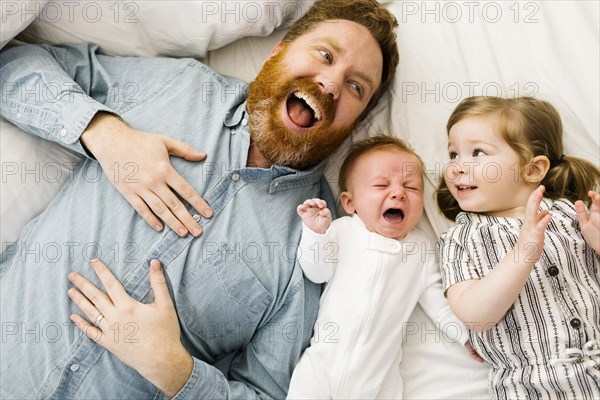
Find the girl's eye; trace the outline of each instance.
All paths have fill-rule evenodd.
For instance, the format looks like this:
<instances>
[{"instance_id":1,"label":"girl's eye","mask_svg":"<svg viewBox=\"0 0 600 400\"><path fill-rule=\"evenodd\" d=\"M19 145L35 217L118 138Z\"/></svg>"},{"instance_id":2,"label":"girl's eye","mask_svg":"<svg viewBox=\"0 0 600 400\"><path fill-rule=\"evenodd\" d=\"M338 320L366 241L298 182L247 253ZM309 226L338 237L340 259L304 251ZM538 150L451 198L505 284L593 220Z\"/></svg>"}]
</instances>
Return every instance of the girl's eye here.
<instances>
[{"instance_id":1,"label":"girl's eye","mask_svg":"<svg viewBox=\"0 0 600 400\"><path fill-rule=\"evenodd\" d=\"M458 158L458 154L455 152L450 152L449 154L449 158L452 160L456 159Z\"/></svg>"},{"instance_id":2,"label":"girl's eye","mask_svg":"<svg viewBox=\"0 0 600 400\"><path fill-rule=\"evenodd\" d=\"M322 50L324 49L318 51L320 52L320 53L326 61L330 64L332 63L333 59L332 55L326 50Z\"/></svg>"},{"instance_id":3,"label":"girl's eye","mask_svg":"<svg viewBox=\"0 0 600 400\"><path fill-rule=\"evenodd\" d=\"M478 157L486 155L486 154L483 150L477 149L473 151L473 155L474 157Z\"/></svg>"}]
</instances>

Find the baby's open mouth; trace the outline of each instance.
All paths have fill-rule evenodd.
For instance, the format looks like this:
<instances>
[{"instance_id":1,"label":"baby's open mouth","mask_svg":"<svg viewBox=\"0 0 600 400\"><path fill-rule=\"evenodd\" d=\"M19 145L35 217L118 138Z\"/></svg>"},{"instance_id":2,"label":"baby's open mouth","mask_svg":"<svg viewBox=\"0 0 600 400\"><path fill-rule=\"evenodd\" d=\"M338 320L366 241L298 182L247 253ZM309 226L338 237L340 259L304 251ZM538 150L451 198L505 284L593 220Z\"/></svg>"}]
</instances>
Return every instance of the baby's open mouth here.
<instances>
[{"instance_id":1,"label":"baby's open mouth","mask_svg":"<svg viewBox=\"0 0 600 400\"><path fill-rule=\"evenodd\" d=\"M477 187L475 186L459 185L457 187L459 191L467 191L477 189Z\"/></svg>"},{"instance_id":2,"label":"baby's open mouth","mask_svg":"<svg viewBox=\"0 0 600 400\"><path fill-rule=\"evenodd\" d=\"M291 121L295 124L306 129L312 127L321 120L321 112L315 99L311 96L301 91L295 91L289 95L286 103L288 115Z\"/></svg>"},{"instance_id":3,"label":"baby's open mouth","mask_svg":"<svg viewBox=\"0 0 600 400\"><path fill-rule=\"evenodd\" d=\"M404 218L404 213L401 209L395 208L391 208L387 210L386 210L383 215L386 220L392 222L401 222Z\"/></svg>"}]
</instances>

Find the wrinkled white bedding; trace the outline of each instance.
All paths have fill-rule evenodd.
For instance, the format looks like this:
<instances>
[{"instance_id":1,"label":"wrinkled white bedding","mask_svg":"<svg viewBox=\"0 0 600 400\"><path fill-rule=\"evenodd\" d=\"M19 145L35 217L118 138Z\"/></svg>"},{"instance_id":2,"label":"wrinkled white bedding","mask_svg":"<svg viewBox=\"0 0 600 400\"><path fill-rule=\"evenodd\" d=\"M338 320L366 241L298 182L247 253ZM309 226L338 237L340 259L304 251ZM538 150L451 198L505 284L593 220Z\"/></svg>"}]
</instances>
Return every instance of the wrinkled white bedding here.
<instances>
[{"instance_id":1,"label":"wrinkled white bedding","mask_svg":"<svg viewBox=\"0 0 600 400\"><path fill-rule=\"evenodd\" d=\"M468 95L536 96L552 101L561 113L565 127L565 153L584 157L598 164L600 159L600 94L599 77L600 31L598 2L543 1L493 2L390 1L385 4L401 22L398 32L401 61L393 90L361 126L354 138L380 133L390 133L407 140L423 158L427 166L426 215L420 226L433 235L439 235L451 224L438 213L432 196L446 158L445 122L455 105ZM219 72L251 80L274 44L285 33L275 29L288 26L299 7L308 7L310 2L282 2L277 6L252 1L258 8L248 8L247 2L231 5L227 14L222 2L184 1L172 2L96 2L105 18L93 22L95 6L88 1L80 2L73 12L75 22L69 22L64 3L49 1L64 13L58 21L51 21L51 14L38 18L23 14L22 3L34 10L46 1L3 1L1 46L35 19L19 38L35 42L72 42L90 40L97 42L110 53L126 55L150 55L193 56L202 59ZM26 223L45 208L69 176L77 157L55 144L28 136L2 119L0 127L0 143L2 171L0 210L2 245L15 240ZM435 399L440 398L487 398L487 368L471 360L461 346L447 342L419 307L412 315L404 349L404 358L399 366L405 379L405 398ZM335 191L337 169L343 156L342 148L331 160L327 175ZM136 23L125 23L133 10ZM256 20L256 9L261 9L262 19ZM116 25L113 18L118 10L120 14ZM81 14L85 6L90 14Z\"/></svg>"}]
</instances>

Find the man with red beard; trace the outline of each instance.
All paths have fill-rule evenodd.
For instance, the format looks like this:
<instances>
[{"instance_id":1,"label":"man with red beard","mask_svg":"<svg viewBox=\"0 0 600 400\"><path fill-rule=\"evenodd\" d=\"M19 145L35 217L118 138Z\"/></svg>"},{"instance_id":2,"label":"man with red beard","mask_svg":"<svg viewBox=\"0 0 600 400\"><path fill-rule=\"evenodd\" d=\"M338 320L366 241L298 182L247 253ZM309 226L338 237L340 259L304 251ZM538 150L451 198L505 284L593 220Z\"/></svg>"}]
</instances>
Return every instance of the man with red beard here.
<instances>
[{"instance_id":1,"label":"man with red beard","mask_svg":"<svg viewBox=\"0 0 600 400\"><path fill-rule=\"evenodd\" d=\"M292 370L309 341L319 305L320 287L304 280L295 255L302 227L295 216L295 205L308 198L330 196L323 177L324 161L371 109L390 84L398 61L395 33L396 19L374 0L319 1L291 27L283 41L275 47L256 80L251 85L218 74L193 59L104 57L96 45L15 47L0 54L0 79L3 89L1 115L27 131L88 155L52 204L24 229L20 240L1 254L0 281L3 342L0 370L0 398L226 398L285 398ZM53 98L27 95L41 84L60 92ZM212 365L230 354L234 354L227 375ZM27 333L42 327L46 341ZM99 164L107 174L94 174ZM164 230L158 216L170 227ZM146 132L168 132L168 136Z\"/></svg>"}]
</instances>

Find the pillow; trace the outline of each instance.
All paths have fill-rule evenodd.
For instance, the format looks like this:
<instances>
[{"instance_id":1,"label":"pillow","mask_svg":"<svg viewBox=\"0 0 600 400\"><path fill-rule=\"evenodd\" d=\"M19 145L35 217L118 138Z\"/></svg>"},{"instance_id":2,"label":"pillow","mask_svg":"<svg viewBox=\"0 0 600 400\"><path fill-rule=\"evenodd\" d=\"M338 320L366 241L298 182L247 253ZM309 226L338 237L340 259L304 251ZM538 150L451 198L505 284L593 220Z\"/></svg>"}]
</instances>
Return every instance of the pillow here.
<instances>
[{"instance_id":1,"label":"pillow","mask_svg":"<svg viewBox=\"0 0 600 400\"><path fill-rule=\"evenodd\" d=\"M461 100L472 95L533 96L547 100L556 106L563 120L565 154L582 157L598 165L600 161L599 113L600 103L599 55L600 39L598 35L600 6L598 2L530 2L526 3L498 2L463 4L459 2L436 3L394 2L387 6L398 18L400 25L398 38L401 60L391 95L390 126L393 133L408 141L422 157L426 165L425 211L437 235L446 231L452 223L440 214L433 195L448 157L445 125L452 111Z\"/></svg>"},{"instance_id":2,"label":"pillow","mask_svg":"<svg viewBox=\"0 0 600 400\"><path fill-rule=\"evenodd\" d=\"M47 2L49 0L24 0L22 1L2 1L0 4L0 13L1 17L0 30L0 49L28 26L32 21L38 17L43 7Z\"/></svg>"},{"instance_id":3,"label":"pillow","mask_svg":"<svg viewBox=\"0 0 600 400\"><path fill-rule=\"evenodd\" d=\"M78 2L59 0L51 0L42 10L40 15L18 39L30 43L77 43L88 41L98 43L106 54L136 56L168 56L204 58L209 51L223 46L243 37L252 36L267 36L276 29L286 28L309 8L314 1L281 0L277 1L149 1L94 1L86 0Z\"/></svg>"}]
</instances>

